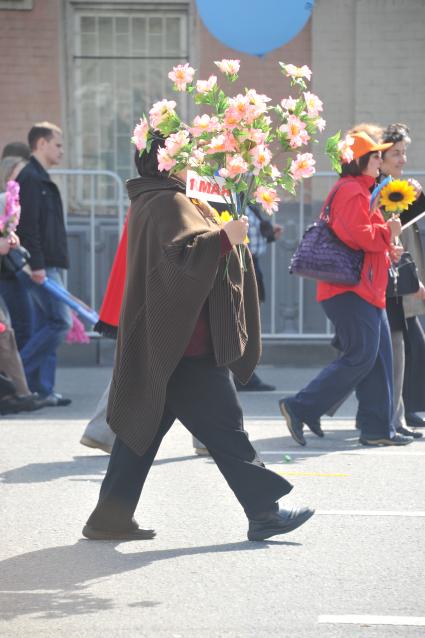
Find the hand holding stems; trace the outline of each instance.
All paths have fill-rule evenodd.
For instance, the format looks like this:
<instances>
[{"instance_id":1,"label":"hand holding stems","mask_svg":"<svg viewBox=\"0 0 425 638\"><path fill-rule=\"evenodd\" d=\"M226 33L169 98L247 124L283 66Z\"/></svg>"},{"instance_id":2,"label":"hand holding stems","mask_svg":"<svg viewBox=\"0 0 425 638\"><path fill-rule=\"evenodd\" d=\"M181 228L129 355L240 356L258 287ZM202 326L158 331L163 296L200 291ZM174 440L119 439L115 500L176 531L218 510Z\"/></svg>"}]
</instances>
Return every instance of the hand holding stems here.
<instances>
[{"instance_id":1,"label":"hand holding stems","mask_svg":"<svg viewBox=\"0 0 425 638\"><path fill-rule=\"evenodd\" d=\"M248 230L249 225L247 216L242 215L239 219L234 219L228 222L223 225L223 230L225 231L232 246L242 244L246 237Z\"/></svg>"},{"instance_id":2,"label":"hand holding stems","mask_svg":"<svg viewBox=\"0 0 425 638\"><path fill-rule=\"evenodd\" d=\"M402 228L401 223L398 217L398 216L393 215L386 223L391 233L391 243L395 244L399 243L398 240L399 236L402 232Z\"/></svg>"}]
</instances>

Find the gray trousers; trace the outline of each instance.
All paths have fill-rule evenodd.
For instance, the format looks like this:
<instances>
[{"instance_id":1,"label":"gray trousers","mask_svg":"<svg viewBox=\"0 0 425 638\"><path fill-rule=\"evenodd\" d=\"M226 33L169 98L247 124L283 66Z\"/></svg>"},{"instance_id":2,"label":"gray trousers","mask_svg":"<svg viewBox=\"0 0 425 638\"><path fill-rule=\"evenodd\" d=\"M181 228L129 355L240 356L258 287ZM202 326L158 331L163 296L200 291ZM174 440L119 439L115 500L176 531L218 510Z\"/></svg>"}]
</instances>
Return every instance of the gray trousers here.
<instances>
[{"instance_id":1,"label":"gray trousers","mask_svg":"<svg viewBox=\"0 0 425 638\"><path fill-rule=\"evenodd\" d=\"M391 336L393 355L393 377L394 387L393 394L394 410L393 425L396 430L401 427L406 427L404 403L403 400L403 390L405 363L405 347L403 333L400 329L400 331L391 331Z\"/></svg>"}]
</instances>

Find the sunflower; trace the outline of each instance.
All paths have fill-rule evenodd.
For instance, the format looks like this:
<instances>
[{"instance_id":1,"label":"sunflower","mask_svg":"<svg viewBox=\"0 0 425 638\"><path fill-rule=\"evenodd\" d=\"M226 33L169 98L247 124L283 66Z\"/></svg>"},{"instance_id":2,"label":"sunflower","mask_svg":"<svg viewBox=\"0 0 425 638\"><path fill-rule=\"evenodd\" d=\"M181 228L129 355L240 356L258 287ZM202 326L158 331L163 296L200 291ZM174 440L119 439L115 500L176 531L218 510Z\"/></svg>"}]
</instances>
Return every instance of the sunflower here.
<instances>
[{"instance_id":1,"label":"sunflower","mask_svg":"<svg viewBox=\"0 0 425 638\"><path fill-rule=\"evenodd\" d=\"M416 199L416 192L413 186L406 180L392 180L381 191L380 205L384 207L385 211L393 213L399 213L407 209Z\"/></svg>"}]
</instances>

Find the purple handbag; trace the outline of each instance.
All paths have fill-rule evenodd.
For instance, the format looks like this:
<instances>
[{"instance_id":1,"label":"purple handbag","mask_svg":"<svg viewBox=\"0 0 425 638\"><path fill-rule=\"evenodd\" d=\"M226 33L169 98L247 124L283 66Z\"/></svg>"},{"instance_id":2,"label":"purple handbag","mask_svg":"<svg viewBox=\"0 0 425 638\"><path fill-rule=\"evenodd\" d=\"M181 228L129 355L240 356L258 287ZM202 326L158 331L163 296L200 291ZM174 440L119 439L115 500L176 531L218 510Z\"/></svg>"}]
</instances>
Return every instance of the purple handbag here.
<instances>
[{"instance_id":1,"label":"purple handbag","mask_svg":"<svg viewBox=\"0 0 425 638\"><path fill-rule=\"evenodd\" d=\"M364 251L352 249L337 237L328 224L330 209L333 199L339 187L337 187L332 194L318 221L307 227L295 253L292 258L288 272L304 277L336 284L352 286L356 285L360 280L364 257Z\"/></svg>"}]
</instances>

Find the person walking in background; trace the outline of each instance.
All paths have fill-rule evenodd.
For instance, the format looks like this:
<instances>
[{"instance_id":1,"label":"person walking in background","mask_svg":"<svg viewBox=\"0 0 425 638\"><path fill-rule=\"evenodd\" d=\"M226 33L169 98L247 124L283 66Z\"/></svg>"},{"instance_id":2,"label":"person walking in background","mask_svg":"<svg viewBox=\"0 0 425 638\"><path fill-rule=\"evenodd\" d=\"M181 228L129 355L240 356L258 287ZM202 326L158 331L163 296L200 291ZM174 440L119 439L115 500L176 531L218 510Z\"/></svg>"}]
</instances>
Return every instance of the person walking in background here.
<instances>
[{"instance_id":1,"label":"person walking in background","mask_svg":"<svg viewBox=\"0 0 425 638\"><path fill-rule=\"evenodd\" d=\"M282 227L264 218L259 208L252 203L246 209L249 222L249 228L248 232L249 244L255 270L259 299L260 303L264 303L266 298L266 289L263 274L260 265L260 257L266 253L268 245L281 237ZM255 371L246 385L242 385L236 378L235 381L236 388L239 392L244 391L273 391L277 389L274 385L264 382Z\"/></svg>"},{"instance_id":2,"label":"person walking in background","mask_svg":"<svg viewBox=\"0 0 425 638\"><path fill-rule=\"evenodd\" d=\"M30 160L17 177L20 186L21 218L17 231L21 243L30 253L29 265L31 269L30 278L23 274L8 286L2 286L2 292L9 309L28 384L32 392L37 392L51 406L67 406L71 401L55 392L56 349L65 338L72 325L72 315L67 305L54 299L41 285L47 276L63 287L63 271L69 267L67 240L61 197L57 185L49 178L48 169L59 164L63 156L62 132L59 127L48 122L41 122L33 126L29 132L28 140L31 151Z\"/></svg>"},{"instance_id":3,"label":"person walking in background","mask_svg":"<svg viewBox=\"0 0 425 638\"><path fill-rule=\"evenodd\" d=\"M344 286L318 281L317 297L327 316L334 325L341 356L327 366L308 385L293 396L280 400L279 405L292 437L301 445L306 444L303 432L304 423L317 435L321 436L320 417L342 401L355 389L359 404L357 416L361 432L359 442L363 445L405 445L411 442L412 438L396 433L393 424L393 382L391 337L385 310L389 260L388 253L397 261L403 249L393 244L401 231L401 222L395 219L385 222L379 210L370 211L370 189L375 182L382 164L380 152L389 148L393 143L377 144L365 133L361 131L352 135L353 160L343 163L340 178L328 196L327 202L331 202L329 216L330 226L339 239L353 249L365 251L360 282L354 286Z\"/></svg>"},{"instance_id":4,"label":"person walking in background","mask_svg":"<svg viewBox=\"0 0 425 638\"><path fill-rule=\"evenodd\" d=\"M254 272L250 252L246 251L246 273L242 267L234 247L243 243L247 230L246 217L219 225L209 207L186 197L185 170L172 177L159 170L157 153L165 144L164 138L156 134L148 151L135 153L135 162L140 177L127 182L131 205L129 219L126 286L118 331L117 350L108 406L108 423L117 434L97 504L83 529L83 535L90 539L140 540L154 537L154 531L140 529L133 517L146 479L163 437L177 418L207 446L218 467L243 508L249 521L248 540L260 540L291 531L306 522L315 512L308 508L280 510L276 502L293 488L282 476L265 468L244 431L242 411L229 375L229 368L243 381L247 381L255 368L261 350L258 299Z\"/></svg>"},{"instance_id":5,"label":"person walking in background","mask_svg":"<svg viewBox=\"0 0 425 638\"><path fill-rule=\"evenodd\" d=\"M425 427L425 421L415 412L425 412L425 334L418 317L425 314L425 258L418 225L414 223L402 231L402 242L404 249L410 253L417 267L420 281L420 288L417 293L403 296L397 302L397 298L389 298L387 308L390 320L394 328L392 332L393 340L395 383L395 405L398 431L419 438L422 433L407 430L406 425L413 427ZM382 132L381 138L383 142L391 143L391 147L383 153L383 160L381 170L383 176L391 175L395 179L402 179L404 167L407 161L407 148L411 141L408 126L400 123L394 123L387 126ZM416 191L417 199L399 216L403 225L412 220L425 210L425 197L420 182L410 179Z\"/></svg>"}]
</instances>

